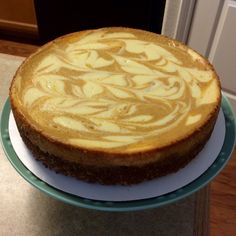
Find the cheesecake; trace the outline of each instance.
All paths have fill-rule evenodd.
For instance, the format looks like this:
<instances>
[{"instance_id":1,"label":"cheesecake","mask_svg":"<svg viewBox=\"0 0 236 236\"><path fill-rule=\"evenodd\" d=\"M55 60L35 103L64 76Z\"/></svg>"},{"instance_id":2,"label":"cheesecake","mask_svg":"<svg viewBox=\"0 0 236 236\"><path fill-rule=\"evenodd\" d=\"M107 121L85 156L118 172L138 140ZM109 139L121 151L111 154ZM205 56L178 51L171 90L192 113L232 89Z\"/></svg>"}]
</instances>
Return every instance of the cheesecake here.
<instances>
[{"instance_id":1,"label":"cheesecake","mask_svg":"<svg viewBox=\"0 0 236 236\"><path fill-rule=\"evenodd\" d=\"M221 89L219 79L212 65L205 58L189 47L173 39L143 30L118 27L110 27L91 30L85 30L60 37L44 45L24 61L17 71L11 83L9 95L13 114L20 134L24 142L35 158L54 171L85 181L106 184L113 184L130 185L160 177L177 171L185 166L200 152L211 136L218 114L221 102Z\"/></svg>"}]
</instances>

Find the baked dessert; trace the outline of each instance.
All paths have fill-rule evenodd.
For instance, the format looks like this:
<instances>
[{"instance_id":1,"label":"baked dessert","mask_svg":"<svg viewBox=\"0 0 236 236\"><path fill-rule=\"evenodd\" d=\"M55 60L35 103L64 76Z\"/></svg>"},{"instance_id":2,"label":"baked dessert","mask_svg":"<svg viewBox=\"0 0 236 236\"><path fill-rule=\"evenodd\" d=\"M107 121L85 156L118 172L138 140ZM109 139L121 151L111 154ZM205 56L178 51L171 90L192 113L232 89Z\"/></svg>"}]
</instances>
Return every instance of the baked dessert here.
<instances>
[{"instance_id":1,"label":"baked dessert","mask_svg":"<svg viewBox=\"0 0 236 236\"><path fill-rule=\"evenodd\" d=\"M211 64L199 54L181 43L163 36L141 30L118 27L112 27L73 33L56 39L40 48L37 52L25 60L16 73L10 88L10 99L13 113L20 133L24 142L38 160L42 161L44 165L58 172L87 181L105 184L133 184L175 172L186 165L204 147L212 132L219 111L221 99L220 83L217 75Z\"/></svg>"}]
</instances>

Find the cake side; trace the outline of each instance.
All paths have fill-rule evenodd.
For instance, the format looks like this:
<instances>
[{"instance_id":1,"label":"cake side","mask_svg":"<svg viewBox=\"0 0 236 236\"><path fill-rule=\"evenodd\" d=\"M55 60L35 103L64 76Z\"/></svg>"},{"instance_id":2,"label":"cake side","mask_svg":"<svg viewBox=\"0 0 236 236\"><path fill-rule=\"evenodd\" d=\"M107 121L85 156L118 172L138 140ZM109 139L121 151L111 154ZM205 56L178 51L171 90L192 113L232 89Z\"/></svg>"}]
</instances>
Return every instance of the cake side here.
<instances>
[{"instance_id":1,"label":"cake side","mask_svg":"<svg viewBox=\"0 0 236 236\"><path fill-rule=\"evenodd\" d=\"M23 141L36 158L36 159L40 161L48 168L65 175L74 177L78 179L90 182L96 182L109 185L114 184L128 185L135 184L148 180L166 175L175 172L184 167L202 150L210 137L217 118L217 111L202 129L196 131L191 137L187 137L186 139L158 150L153 150L152 152L138 153L130 155L121 155L117 154L109 155L106 153L92 152L84 152L84 150L80 150L57 143L57 144L47 140L42 136L33 130L29 129L29 126L20 120L18 115L15 112L15 119ZM39 148L43 146L47 148L42 150ZM64 154L66 158L62 158Z\"/></svg>"}]
</instances>

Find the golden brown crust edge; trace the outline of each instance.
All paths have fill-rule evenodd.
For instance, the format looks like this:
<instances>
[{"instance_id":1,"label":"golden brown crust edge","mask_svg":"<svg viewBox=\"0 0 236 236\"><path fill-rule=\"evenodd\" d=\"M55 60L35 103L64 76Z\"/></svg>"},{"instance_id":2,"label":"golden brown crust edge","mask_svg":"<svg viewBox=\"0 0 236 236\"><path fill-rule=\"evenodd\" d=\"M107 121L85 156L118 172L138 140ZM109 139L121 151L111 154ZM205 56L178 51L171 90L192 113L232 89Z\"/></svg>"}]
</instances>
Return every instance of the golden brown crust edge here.
<instances>
[{"instance_id":1,"label":"golden brown crust edge","mask_svg":"<svg viewBox=\"0 0 236 236\"><path fill-rule=\"evenodd\" d=\"M194 145L193 150L189 150L184 158L178 154L174 154L165 160L161 160L157 162L146 164L142 166L119 166L109 167L89 166L77 163L77 164L67 161L61 159L53 155L48 154L41 151L38 147L34 145L22 134L22 139L38 161L41 161L46 167L64 175L74 177L80 180L83 180L89 182L94 182L102 184L111 185L119 184L122 185L127 185L136 184L144 181L149 180L169 174L177 171L185 166L201 151L209 137L210 136L205 136L201 143Z\"/></svg>"},{"instance_id":2,"label":"golden brown crust edge","mask_svg":"<svg viewBox=\"0 0 236 236\"><path fill-rule=\"evenodd\" d=\"M59 173L77 178L78 179L90 182L98 182L102 184L115 184L128 185L135 184L158 177L160 177L177 171L187 165L202 149L204 147L212 132L217 116L216 116L204 127L205 131L199 132L190 138L171 146L172 151L168 153L169 147L158 151L162 157L154 161L152 157L156 153L149 153L145 156L134 155L130 156L102 156L96 153L96 156L91 156L87 154L80 156L80 151L78 154L79 160L84 159L93 160L93 162L88 164L84 162L77 162L77 163L64 159L46 151L41 151L38 145L33 143L33 141L28 138L32 138L24 128L24 125L20 126L18 121L18 127L23 140L33 155L47 167ZM139 165L132 165L133 161L132 160L131 165L123 165L119 162L114 165L106 165L102 164L98 160L102 159L103 161L122 160L117 158L128 160L131 158L136 160ZM150 162L141 163L139 162L140 158L147 158ZM63 150L59 145L57 148Z\"/></svg>"},{"instance_id":3,"label":"golden brown crust edge","mask_svg":"<svg viewBox=\"0 0 236 236\"><path fill-rule=\"evenodd\" d=\"M86 165L101 166L141 166L145 164L152 163L168 158L168 155L172 156L172 155L177 153L183 157L191 150L193 145L201 143L205 138L205 137L210 135L214 127L215 122L217 118L220 106L217 107L210 117L202 127L194 132L193 134L181 140L162 148L158 148L142 152L124 154L122 153L112 153L94 150L88 150L77 147L56 141L47 137L33 128L21 114L14 105L14 102L12 105L12 109L16 122L20 134L27 138L34 145L38 146L41 151L53 155L60 157L63 160L81 164Z\"/></svg>"}]
</instances>

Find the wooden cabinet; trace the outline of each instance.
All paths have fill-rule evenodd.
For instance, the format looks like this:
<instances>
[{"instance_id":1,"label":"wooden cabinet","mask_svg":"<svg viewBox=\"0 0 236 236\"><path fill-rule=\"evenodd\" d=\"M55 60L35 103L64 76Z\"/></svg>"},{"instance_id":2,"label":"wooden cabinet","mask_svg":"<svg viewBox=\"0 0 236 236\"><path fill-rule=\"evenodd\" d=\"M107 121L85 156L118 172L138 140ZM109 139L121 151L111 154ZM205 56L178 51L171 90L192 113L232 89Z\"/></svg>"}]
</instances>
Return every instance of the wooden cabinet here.
<instances>
[{"instance_id":1,"label":"wooden cabinet","mask_svg":"<svg viewBox=\"0 0 236 236\"><path fill-rule=\"evenodd\" d=\"M34 1L32 0L0 0L0 32L4 32L8 31L9 32L31 34L37 34L37 26L34 7Z\"/></svg>"}]
</instances>

